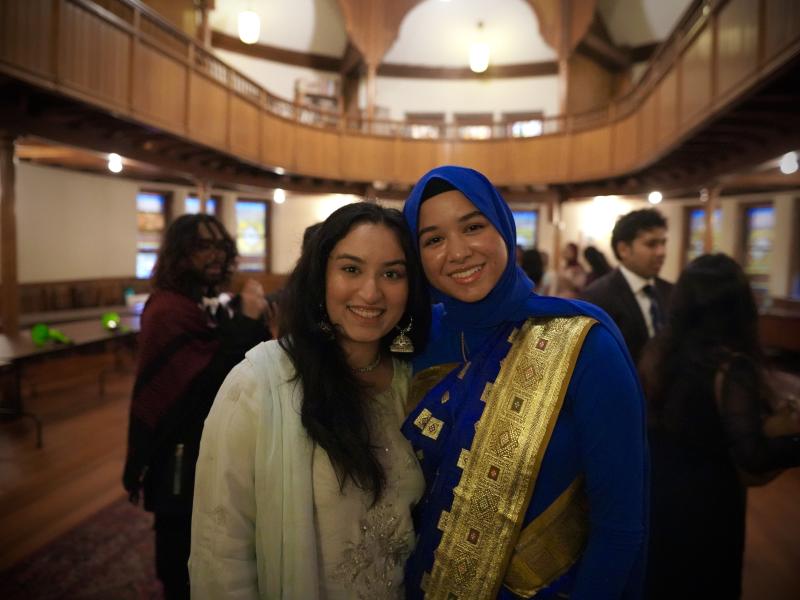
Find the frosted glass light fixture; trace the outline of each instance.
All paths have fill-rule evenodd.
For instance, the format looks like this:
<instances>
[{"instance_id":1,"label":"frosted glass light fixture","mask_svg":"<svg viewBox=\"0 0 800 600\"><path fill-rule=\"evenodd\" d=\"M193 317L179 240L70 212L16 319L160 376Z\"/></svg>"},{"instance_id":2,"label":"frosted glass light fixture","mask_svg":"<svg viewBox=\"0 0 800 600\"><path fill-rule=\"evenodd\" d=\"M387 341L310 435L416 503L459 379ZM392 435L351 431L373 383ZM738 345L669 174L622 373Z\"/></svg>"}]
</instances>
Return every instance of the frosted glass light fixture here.
<instances>
[{"instance_id":1,"label":"frosted glass light fixture","mask_svg":"<svg viewBox=\"0 0 800 600\"><path fill-rule=\"evenodd\" d=\"M780 172L786 175L792 174L798 171L798 156L797 152L789 152L784 155L781 159L780 164Z\"/></svg>"},{"instance_id":2,"label":"frosted glass light fixture","mask_svg":"<svg viewBox=\"0 0 800 600\"><path fill-rule=\"evenodd\" d=\"M108 162L107 169L113 173L120 173L123 169L122 161L120 155L115 153L111 153L108 157Z\"/></svg>"},{"instance_id":3,"label":"frosted glass light fixture","mask_svg":"<svg viewBox=\"0 0 800 600\"><path fill-rule=\"evenodd\" d=\"M283 204L286 198L285 191L282 189L278 188L274 190L273 197L273 201L277 204Z\"/></svg>"},{"instance_id":4,"label":"frosted glass light fixture","mask_svg":"<svg viewBox=\"0 0 800 600\"><path fill-rule=\"evenodd\" d=\"M662 201L663 197L662 193L658 191L653 191L649 193L648 198L649 203L653 205L659 204Z\"/></svg>"},{"instance_id":5,"label":"frosted glass light fixture","mask_svg":"<svg viewBox=\"0 0 800 600\"><path fill-rule=\"evenodd\" d=\"M486 71L489 65L490 57L490 49L488 44L485 40L483 29L483 22L478 22L478 35L470 46L469 55L469 68L475 73L482 73Z\"/></svg>"},{"instance_id":6,"label":"frosted glass light fixture","mask_svg":"<svg viewBox=\"0 0 800 600\"><path fill-rule=\"evenodd\" d=\"M257 13L249 10L238 13L238 32L240 40L246 44L254 44L259 40L260 32L260 18Z\"/></svg>"}]
</instances>

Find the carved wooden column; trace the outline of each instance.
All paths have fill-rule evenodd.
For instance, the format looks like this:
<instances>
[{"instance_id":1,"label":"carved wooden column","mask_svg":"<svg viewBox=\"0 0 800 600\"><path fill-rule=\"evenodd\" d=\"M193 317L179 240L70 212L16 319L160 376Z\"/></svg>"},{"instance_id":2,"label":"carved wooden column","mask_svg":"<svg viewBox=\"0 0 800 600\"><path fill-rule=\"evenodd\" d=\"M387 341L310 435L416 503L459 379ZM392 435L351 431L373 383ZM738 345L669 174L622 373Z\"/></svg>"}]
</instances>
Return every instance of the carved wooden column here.
<instances>
[{"instance_id":1,"label":"carved wooden column","mask_svg":"<svg viewBox=\"0 0 800 600\"><path fill-rule=\"evenodd\" d=\"M2 294L0 298L2 305L0 311L4 333L9 336L17 336L19 332L19 297L17 263L17 242L15 204L16 200L15 191L15 180L16 176L14 160L14 144L15 136L6 131L0 131L0 237L1 241L0 252L0 261L2 288Z\"/></svg>"},{"instance_id":2,"label":"carved wooden column","mask_svg":"<svg viewBox=\"0 0 800 600\"><path fill-rule=\"evenodd\" d=\"M215 9L215 0L201 0L196 5L196 9L199 13L200 17L200 21L197 32L197 38L205 49L210 49L211 45L211 29L209 21L209 12Z\"/></svg>"}]
</instances>

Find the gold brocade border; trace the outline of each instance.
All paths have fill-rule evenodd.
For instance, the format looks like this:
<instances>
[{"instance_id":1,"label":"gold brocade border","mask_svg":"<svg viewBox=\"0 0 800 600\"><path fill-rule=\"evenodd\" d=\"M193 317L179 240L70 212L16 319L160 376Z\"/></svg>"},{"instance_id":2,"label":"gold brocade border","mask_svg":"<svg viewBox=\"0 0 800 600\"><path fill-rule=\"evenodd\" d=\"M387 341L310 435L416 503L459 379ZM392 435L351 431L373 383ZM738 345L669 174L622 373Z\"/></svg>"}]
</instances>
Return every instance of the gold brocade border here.
<instances>
[{"instance_id":1,"label":"gold brocade border","mask_svg":"<svg viewBox=\"0 0 800 600\"><path fill-rule=\"evenodd\" d=\"M544 319L528 319L502 363L500 371L486 398L487 405L480 420L461 479L453 491L454 499L439 546L435 552L432 570L426 580L426 599L477 600L495 598L502 583L539 470L585 336L595 321L587 317Z\"/></svg>"},{"instance_id":2,"label":"gold brocade border","mask_svg":"<svg viewBox=\"0 0 800 600\"><path fill-rule=\"evenodd\" d=\"M505 575L504 585L516 595L527 598L532 596L568 571L581 555L588 539L589 532L588 503L584 488L584 478L581 474L546 510L524 528L520 534Z\"/></svg>"},{"instance_id":3,"label":"gold brocade border","mask_svg":"<svg viewBox=\"0 0 800 600\"><path fill-rule=\"evenodd\" d=\"M415 375L412 380L408 398L406 404L406 416L412 412L425 395L449 373L461 363L445 363L426 368Z\"/></svg>"}]
</instances>

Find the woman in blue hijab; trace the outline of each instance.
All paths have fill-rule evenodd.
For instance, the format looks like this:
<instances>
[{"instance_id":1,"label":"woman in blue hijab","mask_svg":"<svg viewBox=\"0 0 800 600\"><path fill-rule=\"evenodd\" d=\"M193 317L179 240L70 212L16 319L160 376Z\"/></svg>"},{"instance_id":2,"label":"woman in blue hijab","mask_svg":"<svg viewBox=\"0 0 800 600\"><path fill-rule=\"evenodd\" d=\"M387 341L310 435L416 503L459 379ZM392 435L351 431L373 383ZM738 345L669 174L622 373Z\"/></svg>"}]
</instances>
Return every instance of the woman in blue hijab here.
<instances>
[{"instance_id":1,"label":"woman in blue hijab","mask_svg":"<svg viewBox=\"0 0 800 600\"><path fill-rule=\"evenodd\" d=\"M430 343L416 361L410 413L402 429L414 446L426 479L426 493L414 512L419 541L406 567L406 593L409 598L467 599L568 597L572 599L640 598L648 509L644 403L635 370L618 329L602 310L584 302L536 296L531 282L514 262L516 234L512 213L494 186L480 173L463 167L445 166L431 170L416 184L403 210L436 302Z\"/></svg>"}]
</instances>

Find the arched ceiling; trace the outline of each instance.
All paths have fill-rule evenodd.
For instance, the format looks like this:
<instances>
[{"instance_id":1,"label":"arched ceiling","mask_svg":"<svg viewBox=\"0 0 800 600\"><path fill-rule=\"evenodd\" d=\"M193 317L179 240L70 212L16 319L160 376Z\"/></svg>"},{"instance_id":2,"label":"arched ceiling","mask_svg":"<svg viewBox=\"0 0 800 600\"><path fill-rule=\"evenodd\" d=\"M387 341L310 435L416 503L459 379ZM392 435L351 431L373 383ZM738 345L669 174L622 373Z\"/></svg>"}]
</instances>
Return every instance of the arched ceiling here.
<instances>
[{"instance_id":1,"label":"arched ceiling","mask_svg":"<svg viewBox=\"0 0 800 600\"><path fill-rule=\"evenodd\" d=\"M400 25L398 36L383 58L383 62L410 65L456 67L465 66L469 45L476 34L478 21L484 22L484 34L491 47L493 64L514 64L553 61L557 54L542 38L536 16L529 0L424 0L406 14ZM244 10L253 10L261 16L260 43L293 51L341 58L345 54L348 39L344 20L337 0L216 0L210 19L211 28L236 37L238 13ZM669 34L692 0L598 0L598 10L612 40L619 46L632 46L663 41Z\"/></svg>"}]
</instances>

